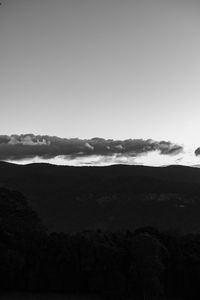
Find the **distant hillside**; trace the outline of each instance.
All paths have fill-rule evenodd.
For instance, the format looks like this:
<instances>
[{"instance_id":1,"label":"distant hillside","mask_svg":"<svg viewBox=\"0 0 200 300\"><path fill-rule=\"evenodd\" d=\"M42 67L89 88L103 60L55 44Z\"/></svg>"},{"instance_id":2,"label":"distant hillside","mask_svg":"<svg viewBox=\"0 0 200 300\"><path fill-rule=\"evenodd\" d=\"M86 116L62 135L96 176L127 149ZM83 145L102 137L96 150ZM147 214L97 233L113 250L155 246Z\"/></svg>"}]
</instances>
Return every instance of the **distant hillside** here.
<instances>
[{"instance_id":1,"label":"distant hillside","mask_svg":"<svg viewBox=\"0 0 200 300\"><path fill-rule=\"evenodd\" d=\"M200 232L200 169L180 166L159 167L132 166L118 165L106 167L78 167L58 166L46 164L42 164L18 165L0 162L0 186L10 188L21 192L29 199L32 206L39 214L50 231L64 231L68 232L77 231L94 228L100 228L113 230L124 229L134 229L141 226L150 225L157 226L162 229L177 229L187 232Z\"/></svg>"}]
</instances>

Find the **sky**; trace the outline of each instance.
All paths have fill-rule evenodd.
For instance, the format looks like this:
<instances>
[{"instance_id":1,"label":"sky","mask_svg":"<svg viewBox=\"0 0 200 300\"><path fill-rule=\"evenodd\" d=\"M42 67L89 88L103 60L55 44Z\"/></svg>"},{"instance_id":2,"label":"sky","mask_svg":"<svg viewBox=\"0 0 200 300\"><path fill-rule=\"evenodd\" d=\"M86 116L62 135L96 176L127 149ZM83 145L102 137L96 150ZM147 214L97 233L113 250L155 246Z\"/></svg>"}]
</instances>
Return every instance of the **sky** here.
<instances>
[{"instance_id":1,"label":"sky","mask_svg":"<svg viewBox=\"0 0 200 300\"><path fill-rule=\"evenodd\" d=\"M152 139L158 141L164 140L183 145L188 149L194 149L200 146L199 130L200 96L200 0L55 0L3 0L0 9L0 134L4 135L32 133L36 135L44 135L85 139L96 137L108 139Z\"/></svg>"}]
</instances>

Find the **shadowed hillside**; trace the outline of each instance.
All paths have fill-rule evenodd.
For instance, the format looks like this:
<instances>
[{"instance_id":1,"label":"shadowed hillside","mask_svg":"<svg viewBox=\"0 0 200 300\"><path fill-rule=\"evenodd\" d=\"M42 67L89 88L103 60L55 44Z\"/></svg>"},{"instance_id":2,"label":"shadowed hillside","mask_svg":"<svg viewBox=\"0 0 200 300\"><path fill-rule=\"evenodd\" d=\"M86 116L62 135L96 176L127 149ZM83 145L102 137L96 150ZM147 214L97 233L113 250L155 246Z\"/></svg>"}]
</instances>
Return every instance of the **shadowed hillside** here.
<instances>
[{"instance_id":1,"label":"shadowed hillside","mask_svg":"<svg viewBox=\"0 0 200 300\"><path fill-rule=\"evenodd\" d=\"M200 265L200 234L181 235L176 232L162 232L155 228L150 226L139 228L133 231L128 230L115 232L99 230L90 230L69 234L61 232L47 233L38 215L30 208L28 200L19 192L9 190L5 188L0 188L0 293L1 299L75 299L79 296L83 299L98 299L111 300L134 299L191 299L191 290L193 299L199 299L200 293L199 285ZM145 194L138 202L152 202ZM123 202L118 202L123 213ZM165 201L162 196L161 202ZM123 216L122 212L118 217ZM117 203L117 199L113 200Z\"/></svg>"},{"instance_id":2,"label":"shadowed hillside","mask_svg":"<svg viewBox=\"0 0 200 300\"><path fill-rule=\"evenodd\" d=\"M23 193L31 202L32 207L38 212L47 228L51 231L64 231L69 232L99 228L111 230L126 229L134 229L141 226L151 225L156 226L162 229L177 229L186 232L200 232L200 169L180 166L159 167L129 166L120 165L105 167L76 167L58 166L46 164L17 165L1 162L0 165L0 186L17 190Z\"/></svg>"}]
</instances>

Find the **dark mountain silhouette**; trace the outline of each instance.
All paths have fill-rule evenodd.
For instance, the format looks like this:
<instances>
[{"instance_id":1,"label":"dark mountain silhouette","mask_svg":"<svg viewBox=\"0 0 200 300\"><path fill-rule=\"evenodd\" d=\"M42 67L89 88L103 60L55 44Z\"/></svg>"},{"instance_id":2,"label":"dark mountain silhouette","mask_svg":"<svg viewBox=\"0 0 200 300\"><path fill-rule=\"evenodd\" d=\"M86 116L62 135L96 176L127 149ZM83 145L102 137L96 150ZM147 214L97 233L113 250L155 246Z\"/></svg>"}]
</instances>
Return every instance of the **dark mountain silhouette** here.
<instances>
[{"instance_id":1,"label":"dark mountain silhouette","mask_svg":"<svg viewBox=\"0 0 200 300\"><path fill-rule=\"evenodd\" d=\"M32 208L38 212L47 228L51 231L60 231L71 232L84 230L101 228L107 230L134 229L139 227L148 225L155 226L161 229L176 229L185 232L200 232L200 169L180 166L159 167L132 166L118 165L106 167L78 167L58 166L47 164L42 164L18 165L0 162L0 186L21 192L29 199Z\"/></svg>"}]
</instances>

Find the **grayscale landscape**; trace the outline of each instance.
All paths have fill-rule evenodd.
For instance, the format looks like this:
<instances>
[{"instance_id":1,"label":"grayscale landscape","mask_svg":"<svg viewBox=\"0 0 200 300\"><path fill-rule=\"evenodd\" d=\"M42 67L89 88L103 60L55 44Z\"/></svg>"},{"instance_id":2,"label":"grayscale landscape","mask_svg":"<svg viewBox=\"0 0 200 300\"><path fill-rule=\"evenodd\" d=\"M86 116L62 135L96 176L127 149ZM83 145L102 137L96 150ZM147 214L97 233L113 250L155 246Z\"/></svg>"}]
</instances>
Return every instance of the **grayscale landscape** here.
<instances>
[{"instance_id":1,"label":"grayscale landscape","mask_svg":"<svg viewBox=\"0 0 200 300\"><path fill-rule=\"evenodd\" d=\"M0 5L0 235L0 299L5 300L190 300L200 299L200 89L199 85L200 73L200 0L20 0L1 0Z\"/></svg>"}]
</instances>

